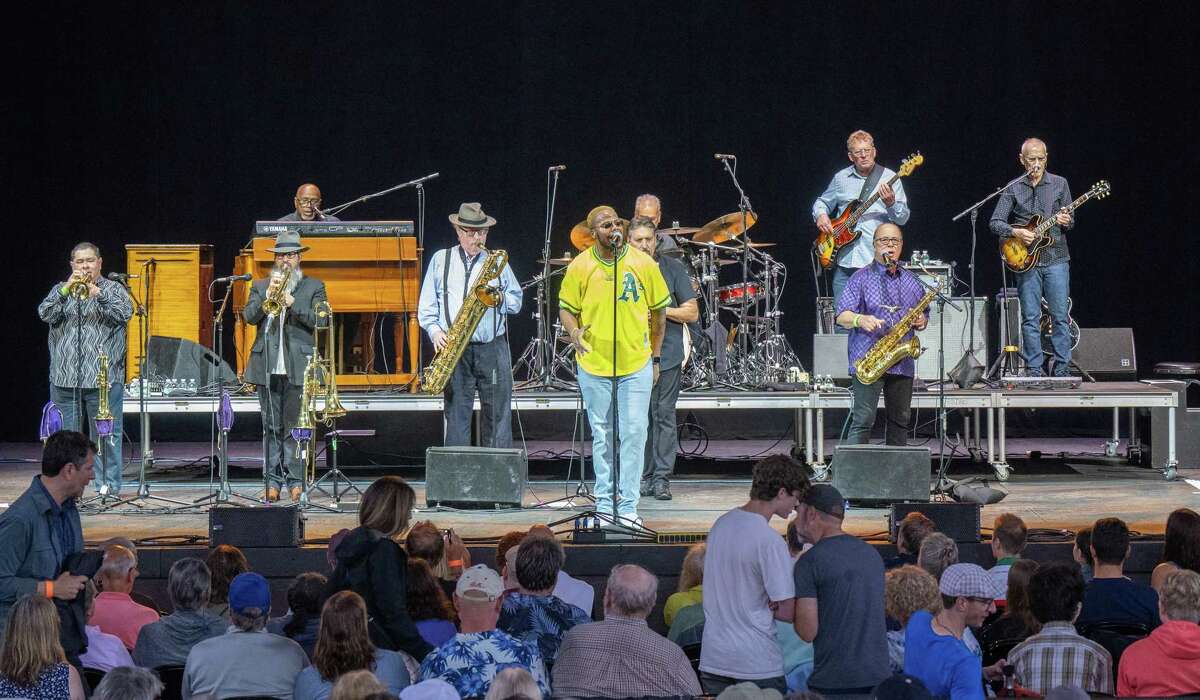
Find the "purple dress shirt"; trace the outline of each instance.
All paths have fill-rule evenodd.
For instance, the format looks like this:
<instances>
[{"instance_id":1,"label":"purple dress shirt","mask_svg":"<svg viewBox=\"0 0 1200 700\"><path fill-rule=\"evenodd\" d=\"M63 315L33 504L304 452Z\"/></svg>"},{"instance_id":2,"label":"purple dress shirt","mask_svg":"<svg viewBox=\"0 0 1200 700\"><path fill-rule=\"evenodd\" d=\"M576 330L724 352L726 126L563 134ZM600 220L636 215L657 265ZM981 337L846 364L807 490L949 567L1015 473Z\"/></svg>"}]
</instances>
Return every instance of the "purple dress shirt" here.
<instances>
[{"instance_id":1,"label":"purple dress shirt","mask_svg":"<svg viewBox=\"0 0 1200 700\"><path fill-rule=\"evenodd\" d=\"M849 373L855 375L854 364L913 307L921 300L926 291L911 271L898 266L895 274L889 274L885 267L874 261L869 265L862 268L851 276L837 304L835 317L845 311L866 315L871 315L884 321L884 325L872 334L858 327L851 329L848 341ZM913 377L915 369L915 361L911 358L905 358L887 370L886 374ZM929 312L928 307L924 312L927 319ZM913 336L911 331L905 338Z\"/></svg>"}]
</instances>

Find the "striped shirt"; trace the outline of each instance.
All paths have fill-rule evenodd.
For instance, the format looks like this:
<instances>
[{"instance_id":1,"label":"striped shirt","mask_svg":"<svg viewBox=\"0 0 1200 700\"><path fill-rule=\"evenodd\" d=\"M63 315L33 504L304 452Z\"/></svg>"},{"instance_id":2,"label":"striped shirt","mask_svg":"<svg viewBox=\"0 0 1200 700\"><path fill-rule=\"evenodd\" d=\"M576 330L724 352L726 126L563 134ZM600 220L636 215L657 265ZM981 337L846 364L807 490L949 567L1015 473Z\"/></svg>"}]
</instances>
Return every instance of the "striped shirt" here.
<instances>
[{"instance_id":1,"label":"striped shirt","mask_svg":"<svg viewBox=\"0 0 1200 700\"><path fill-rule=\"evenodd\" d=\"M1042 694L1057 686L1078 687L1090 693L1113 694L1112 658L1109 652L1099 644L1078 634L1073 624L1064 620L1045 623L1041 631L1017 645L1008 656L1008 662L1015 666L1017 680L1026 688Z\"/></svg>"}]
</instances>

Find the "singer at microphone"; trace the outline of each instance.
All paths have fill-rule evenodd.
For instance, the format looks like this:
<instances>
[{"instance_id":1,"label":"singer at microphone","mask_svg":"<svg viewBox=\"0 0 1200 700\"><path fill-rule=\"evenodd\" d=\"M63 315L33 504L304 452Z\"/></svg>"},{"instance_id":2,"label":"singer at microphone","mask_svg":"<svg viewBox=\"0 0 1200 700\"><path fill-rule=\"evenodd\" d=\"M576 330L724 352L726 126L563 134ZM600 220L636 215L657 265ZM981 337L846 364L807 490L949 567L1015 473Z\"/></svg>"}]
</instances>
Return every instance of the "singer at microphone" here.
<instances>
[{"instance_id":1,"label":"singer at microphone","mask_svg":"<svg viewBox=\"0 0 1200 700\"><path fill-rule=\"evenodd\" d=\"M323 214L320 209L322 201L322 193L317 185L307 182L299 187L294 198L294 211L277 221L295 221L302 222L323 221L334 222L341 221L337 217Z\"/></svg>"}]
</instances>

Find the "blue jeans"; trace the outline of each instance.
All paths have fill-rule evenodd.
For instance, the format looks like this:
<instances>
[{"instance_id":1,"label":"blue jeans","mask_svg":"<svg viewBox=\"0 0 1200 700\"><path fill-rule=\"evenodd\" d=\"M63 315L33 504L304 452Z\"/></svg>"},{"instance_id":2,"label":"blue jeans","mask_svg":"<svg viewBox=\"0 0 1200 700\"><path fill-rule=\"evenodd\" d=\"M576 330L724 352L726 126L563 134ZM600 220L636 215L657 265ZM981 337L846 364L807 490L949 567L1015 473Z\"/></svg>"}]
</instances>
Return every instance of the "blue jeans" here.
<instances>
[{"instance_id":1,"label":"blue jeans","mask_svg":"<svg viewBox=\"0 0 1200 700\"><path fill-rule=\"evenodd\" d=\"M634 518L637 514L647 429L650 398L653 387L653 364L648 360L643 368L634 373L616 377L620 447L620 479L616 513L621 517ZM596 478L595 486L596 508L600 513L613 513L613 491L612 474L613 432L610 422L611 416L612 378L592 375L581 367L578 370L578 381L593 435L593 462Z\"/></svg>"},{"instance_id":2,"label":"blue jeans","mask_svg":"<svg viewBox=\"0 0 1200 700\"><path fill-rule=\"evenodd\" d=\"M1045 363L1040 326L1041 314L1041 300L1045 298L1053 323L1051 338L1054 374L1061 377L1069 374L1071 355L1071 340L1068 322L1069 262L1063 262L1044 267L1036 266L1027 272L1017 274L1016 279L1021 307L1022 323L1022 356L1029 374L1036 376L1043 374L1043 367Z\"/></svg>"},{"instance_id":3,"label":"blue jeans","mask_svg":"<svg viewBox=\"0 0 1200 700\"><path fill-rule=\"evenodd\" d=\"M97 456L94 469L95 482L94 486L97 492L107 483L111 495L119 494L122 484L123 455L122 446L122 418L123 384L114 381L109 391L109 410L114 417L111 437L98 445L100 452ZM51 400L63 415L63 429L84 432L80 426L80 408L88 425L87 432L92 440L96 440L94 417L98 407L99 389L79 389L50 385Z\"/></svg>"},{"instance_id":4,"label":"blue jeans","mask_svg":"<svg viewBox=\"0 0 1200 700\"><path fill-rule=\"evenodd\" d=\"M831 290L835 314L835 318L839 299L851 276L862 268L850 268L834 264L831 283ZM835 333L848 334L850 331L842 327L835 322L834 327Z\"/></svg>"}]
</instances>

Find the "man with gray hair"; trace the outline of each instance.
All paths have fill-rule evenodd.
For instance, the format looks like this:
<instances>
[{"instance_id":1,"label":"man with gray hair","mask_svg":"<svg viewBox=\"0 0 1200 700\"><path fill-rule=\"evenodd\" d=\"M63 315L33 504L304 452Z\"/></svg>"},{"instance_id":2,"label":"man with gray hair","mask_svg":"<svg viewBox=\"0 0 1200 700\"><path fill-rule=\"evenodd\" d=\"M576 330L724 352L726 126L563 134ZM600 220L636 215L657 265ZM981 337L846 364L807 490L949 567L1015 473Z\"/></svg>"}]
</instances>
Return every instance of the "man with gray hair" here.
<instances>
[{"instance_id":1,"label":"man with gray hair","mask_svg":"<svg viewBox=\"0 0 1200 700\"><path fill-rule=\"evenodd\" d=\"M605 617L603 621L575 626L564 636L553 671L552 687L555 697L601 697L605 698L695 696L702 694L701 687L688 659L680 647L650 629L646 621L657 600L658 580L653 574L639 566L630 564L615 566L609 575L603 600Z\"/></svg>"},{"instance_id":2,"label":"man with gray hair","mask_svg":"<svg viewBox=\"0 0 1200 700\"><path fill-rule=\"evenodd\" d=\"M223 634L227 625L225 621L206 610L211 590L210 571L205 562L197 558L187 557L174 563L169 572L167 590L174 612L158 621L148 624L141 629L133 653L133 661L143 668L156 668L168 665L184 665L191 650L200 641Z\"/></svg>"},{"instance_id":3,"label":"man with gray hair","mask_svg":"<svg viewBox=\"0 0 1200 700\"><path fill-rule=\"evenodd\" d=\"M237 697L270 697L285 700L292 698L296 677L309 663L307 656L297 642L265 631L270 610L271 598L268 582L260 574L249 572L238 575L231 583L228 596L232 623L227 634L205 640L195 645L187 657L182 685L183 700L202 695L224 698Z\"/></svg>"},{"instance_id":4,"label":"man with gray hair","mask_svg":"<svg viewBox=\"0 0 1200 700\"><path fill-rule=\"evenodd\" d=\"M108 671L93 693L92 700L157 700L163 691L164 685L152 671L145 668L125 666Z\"/></svg>"},{"instance_id":5,"label":"man with gray hair","mask_svg":"<svg viewBox=\"0 0 1200 700\"><path fill-rule=\"evenodd\" d=\"M159 619L159 614L154 610L133 601L130 594L133 590L138 573L136 554L124 546L114 544L106 547L103 562L95 577L101 591L95 598L95 609L89 623L105 633L117 636L129 651L134 648L141 628Z\"/></svg>"}]
</instances>

